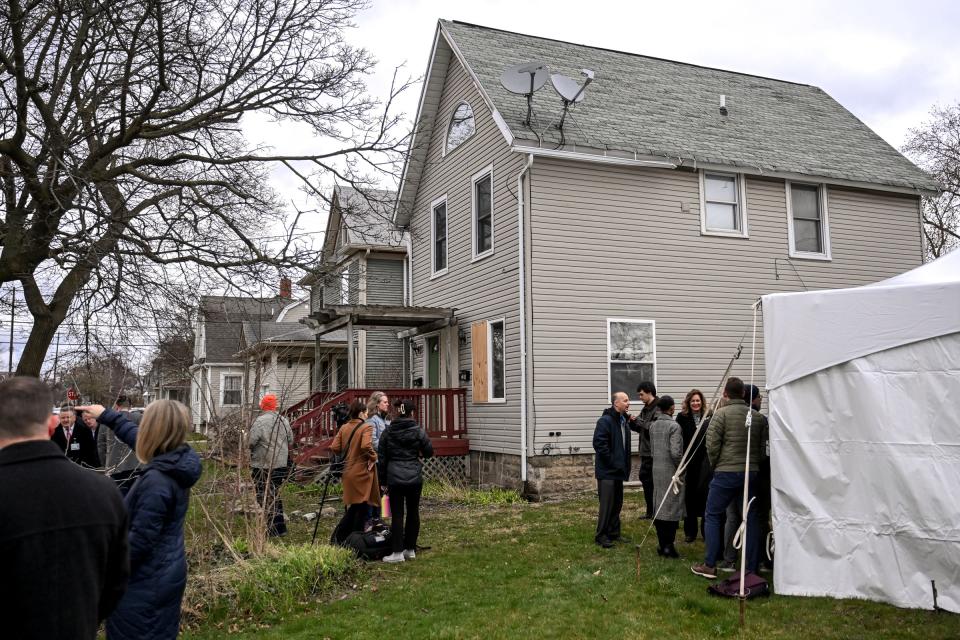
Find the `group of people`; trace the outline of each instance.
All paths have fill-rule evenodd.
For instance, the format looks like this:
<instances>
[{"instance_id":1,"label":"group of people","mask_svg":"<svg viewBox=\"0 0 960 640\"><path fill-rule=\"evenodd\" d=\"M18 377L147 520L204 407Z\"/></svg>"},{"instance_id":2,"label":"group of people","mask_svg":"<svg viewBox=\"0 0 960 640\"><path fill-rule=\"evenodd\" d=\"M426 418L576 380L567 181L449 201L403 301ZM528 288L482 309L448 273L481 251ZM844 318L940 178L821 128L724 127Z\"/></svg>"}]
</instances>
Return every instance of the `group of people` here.
<instances>
[{"instance_id":1,"label":"group of people","mask_svg":"<svg viewBox=\"0 0 960 640\"><path fill-rule=\"evenodd\" d=\"M397 563L415 559L420 526L419 506L423 485L422 460L433 455L432 444L424 429L415 421L416 405L410 400L399 400L394 403L395 415L390 419L390 401L384 392L373 392L367 403L357 399L348 408L348 421L339 428L331 446L331 452L343 456L342 496L346 510L334 533L335 541L342 544L354 532L363 531L368 521L381 515L381 494L388 495L392 514L390 529L391 553L384 557L384 562Z\"/></svg>"},{"instance_id":2,"label":"group of people","mask_svg":"<svg viewBox=\"0 0 960 640\"><path fill-rule=\"evenodd\" d=\"M51 417L52 394L48 386L36 378L14 377L0 383L0 554L4 559L4 580L0 582L0 611L5 633L14 638L95 638L101 622L105 620L108 639L164 639L177 637L187 570L183 531L190 490L201 476L201 459L186 443L190 422L188 407L176 401L160 400L152 403L140 417L120 409L87 404ZM102 434L106 440L102 453L89 448ZM101 462L108 464L106 476L82 467L99 467Z\"/></svg>"},{"instance_id":3,"label":"group of people","mask_svg":"<svg viewBox=\"0 0 960 640\"><path fill-rule=\"evenodd\" d=\"M695 574L716 579L718 569L734 570L737 554L733 541L742 521L742 497L746 486L748 500L757 497L747 511L746 571L757 572L761 562L761 539L766 536L770 509L769 458L767 452L768 422L760 411L762 399L758 388L732 376L726 381L720 406L712 415L701 391L693 389L686 394L678 414L672 396L658 396L653 382L643 381L636 390L644 408L635 416L629 413L630 397L622 390L613 394L611 406L603 412L594 430L595 474L598 483L599 511L595 543L609 549L622 537L620 514L623 502L623 483L630 478L632 458L631 433L638 433L640 463L638 473L645 499L646 519L652 519L658 538L657 553L666 558L679 558L675 540L681 521L687 543L695 542L699 531L706 543L705 561L690 568ZM745 467L749 434L749 468Z\"/></svg>"}]
</instances>

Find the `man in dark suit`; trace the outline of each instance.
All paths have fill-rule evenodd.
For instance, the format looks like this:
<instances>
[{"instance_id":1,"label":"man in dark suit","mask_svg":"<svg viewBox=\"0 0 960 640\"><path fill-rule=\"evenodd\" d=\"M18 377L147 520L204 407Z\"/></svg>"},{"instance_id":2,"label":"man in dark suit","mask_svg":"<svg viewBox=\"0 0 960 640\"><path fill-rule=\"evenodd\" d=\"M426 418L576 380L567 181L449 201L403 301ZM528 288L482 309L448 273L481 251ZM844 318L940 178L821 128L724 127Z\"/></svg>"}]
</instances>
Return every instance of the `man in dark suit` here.
<instances>
[{"instance_id":1,"label":"man in dark suit","mask_svg":"<svg viewBox=\"0 0 960 640\"><path fill-rule=\"evenodd\" d=\"M95 639L99 623L114 609L125 589L129 568L127 541L127 515L115 484L93 471L74 466L48 437L47 422L52 399L48 386L35 378L15 377L0 383L0 556L4 565L0 584L0 616L2 636L22 640Z\"/></svg>"},{"instance_id":2,"label":"man in dark suit","mask_svg":"<svg viewBox=\"0 0 960 640\"><path fill-rule=\"evenodd\" d=\"M599 511L595 542L603 548L613 547L613 542L621 538L621 525L620 514L623 502L623 482L629 478L631 463L630 430L634 427L627 412L630 404L629 398L625 392L615 392L612 397L612 406L605 409L596 425L593 440L593 447L595 451L595 475L598 483Z\"/></svg>"},{"instance_id":3,"label":"man in dark suit","mask_svg":"<svg viewBox=\"0 0 960 640\"><path fill-rule=\"evenodd\" d=\"M97 444L92 431L82 421L78 422L75 411L69 404L61 407L59 417L60 423L54 432L51 440L58 445L68 458L78 464L91 468L100 468L100 462L97 450Z\"/></svg>"}]
</instances>

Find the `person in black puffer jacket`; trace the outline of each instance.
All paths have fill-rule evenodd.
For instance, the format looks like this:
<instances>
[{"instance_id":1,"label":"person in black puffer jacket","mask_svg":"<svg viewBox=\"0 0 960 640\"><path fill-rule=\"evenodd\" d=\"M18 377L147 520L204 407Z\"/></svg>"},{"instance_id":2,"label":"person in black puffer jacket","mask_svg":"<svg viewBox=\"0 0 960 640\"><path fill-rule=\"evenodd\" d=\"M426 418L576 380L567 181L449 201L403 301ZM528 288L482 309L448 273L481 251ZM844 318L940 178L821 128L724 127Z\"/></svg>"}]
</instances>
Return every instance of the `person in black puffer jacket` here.
<instances>
[{"instance_id":1,"label":"person in black puffer jacket","mask_svg":"<svg viewBox=\"0 0 960 640\"><path fill-rule=\"evenodd\" d=\"M415 405L409 399L395 403L397 416L380 436L378 451L379 477L387 483L392 513L391 533L392 553L384 558L385 562L395 563L414 559L417 540L420 528L419 505L423 483L421 458L429 458L434 454L430 439L414 418Z\"/></svg>"}]
</instances>

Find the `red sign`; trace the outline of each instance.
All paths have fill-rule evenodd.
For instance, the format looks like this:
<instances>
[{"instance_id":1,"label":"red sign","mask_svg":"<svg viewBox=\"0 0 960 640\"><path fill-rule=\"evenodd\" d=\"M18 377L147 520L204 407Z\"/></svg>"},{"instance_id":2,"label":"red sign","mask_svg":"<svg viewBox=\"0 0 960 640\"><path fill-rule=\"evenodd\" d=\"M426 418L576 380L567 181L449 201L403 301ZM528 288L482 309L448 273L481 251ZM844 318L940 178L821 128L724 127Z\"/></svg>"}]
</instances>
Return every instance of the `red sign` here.
<instances>
[{"instance_id":1,"label":"red sign","mask_svg":"<svg viewBox=\"0 0 960 640\"><path fill-rule=\"evenodd\" d=\"M67 399L72 402L78 401L80 397L77 391L73 388L69 388L67 391Z\"/></svg>"}]
</instances>

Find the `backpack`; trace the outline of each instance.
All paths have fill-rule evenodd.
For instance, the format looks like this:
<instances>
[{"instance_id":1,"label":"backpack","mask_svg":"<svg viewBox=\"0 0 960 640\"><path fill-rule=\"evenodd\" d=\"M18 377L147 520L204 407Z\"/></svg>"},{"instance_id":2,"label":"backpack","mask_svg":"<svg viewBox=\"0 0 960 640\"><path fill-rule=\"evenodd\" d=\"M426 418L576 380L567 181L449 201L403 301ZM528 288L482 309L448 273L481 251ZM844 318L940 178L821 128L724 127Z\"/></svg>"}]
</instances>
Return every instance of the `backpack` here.
<instances>
[{"instance_id":1,"label":"backpack","mask_svg":"<svg viewBox=\"0 0 960 640\"><path fill-rule=\"evenodd\" d=\"M744 577L744 597L747 599L763 596L769 596L771 592L767 581L763 578L751 572L747 572ZM712 584L707 588L708 593L713 595L738 598L740 590L740 575L739 572L728 579Z\"/></svg>"},{"instance_id":2,"label":"backpack","mask_svg":"<svg viewBox=\"0 0 960 640\"><path fill-rule=\"evenodd\" d=\"M366 560L381 560L391 553L390 534L389 530L383 531L372 530L367 532L354 532L348 535L344 541L342 546L352 549L357 557Z\"/></svg>"}]
</instances>

